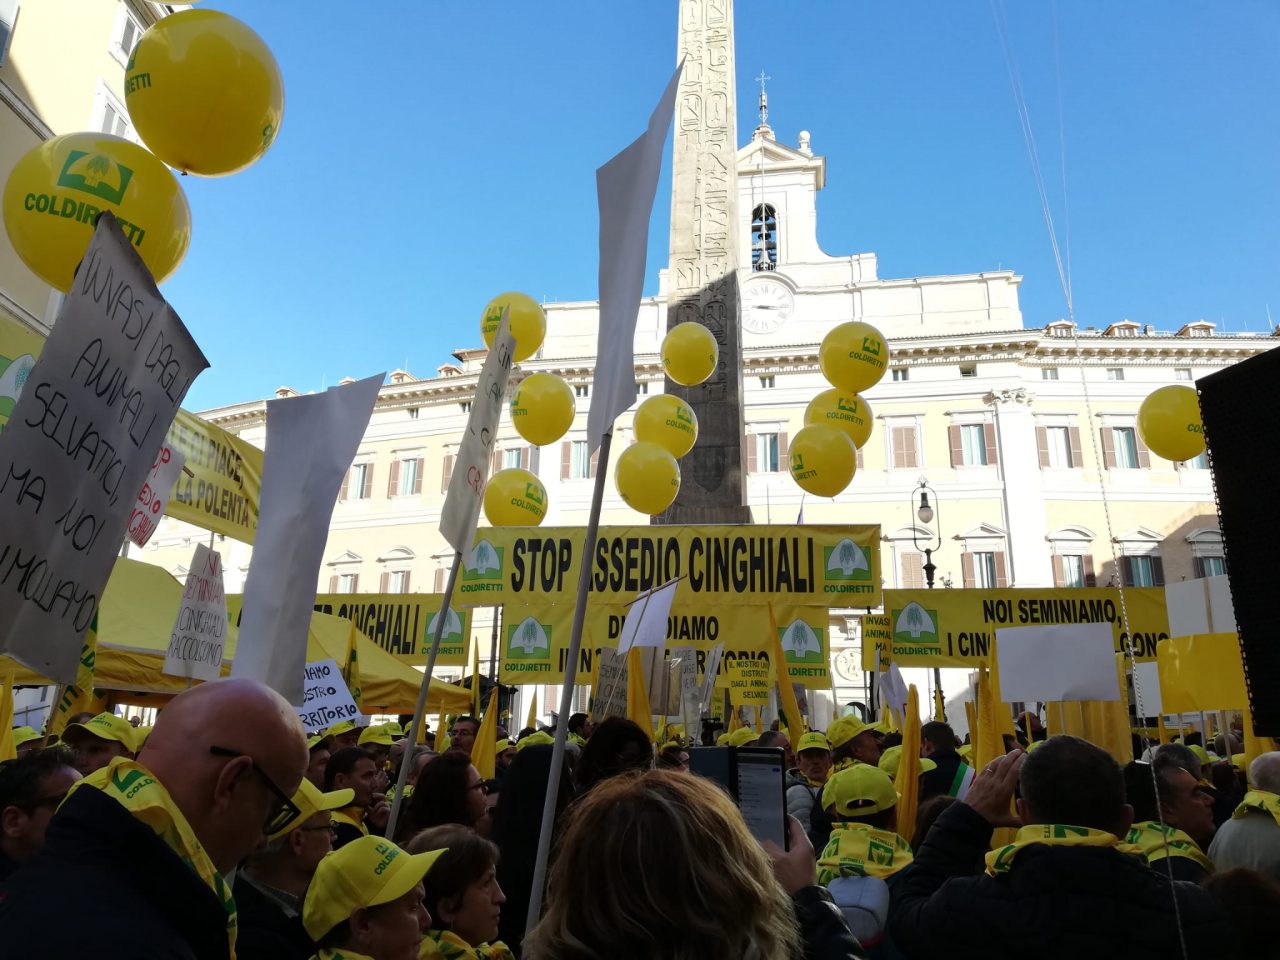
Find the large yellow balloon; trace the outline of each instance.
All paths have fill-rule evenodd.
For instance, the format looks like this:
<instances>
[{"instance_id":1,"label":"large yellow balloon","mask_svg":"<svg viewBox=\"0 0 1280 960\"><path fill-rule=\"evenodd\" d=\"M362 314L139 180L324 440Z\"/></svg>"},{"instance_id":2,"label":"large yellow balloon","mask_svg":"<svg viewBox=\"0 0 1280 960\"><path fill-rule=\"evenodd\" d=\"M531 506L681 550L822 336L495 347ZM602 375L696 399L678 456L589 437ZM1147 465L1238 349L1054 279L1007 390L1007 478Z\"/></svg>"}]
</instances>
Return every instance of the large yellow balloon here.
<instances>
[{"instance_id":1,"label":"large yellow balloon","mask_svg":"<svg viewBox=\"0 0 1280 960\"><path fill-rule=\"evenodd\" d=\"M534 300L525 294L517 292L505 292L492 299L485 307L481 323L481 331L486 347L491 347L501 321L504 310L509 309L509 329L515 339L514 362L520 362L532 356L542 344L546 329L546 318L542 307Z\"/></svg>"},{"instance_id":2,"label":"large yellow balloon","mask_svg":"<svg viewBox=\"0 0 1280 960\"><path fill-rule=\"evenodd\" d=\"M709 329L701 324L688 320L670 329L663 341L661 348L661 359L665 374L673 381L684 386L692 386L704 382L715 371L718 361L718 344Z\"/></svg>"},{"instance_id":3,"label":"large yellow balloon","mask_svg":"<svg viewBox=\"0 0 1280 960\"><path fill-rule=\"evenodd\" d=\"M693 409L679 397L669 394L648 397L639 407L634 418L635 437L638 441L655 443L677 458L684 456L694 447L698 433L698 421Z\"/></svg>"},{"instance_id":4,"label":"large yellow balloon","mask_svg":"<svg viewBox=\"0 0 1280 960\"><path fill-rule=\"evenodd\" d=\"M218 10L184 10L163 18L143 32L126 67L125 92L129 116L142 140L159 158L180 171L205 176L223 176L247 168L267 152L278 134L284 111L284 86L277 63L264 41L244 23Z\"/></svg>"},{"instance_id":5,"label":"large yellow balloon","mask_svg":"<svg viewBox=\"0 0 1280 960\"><path fill-rule=\"evenodd\" d=\"M618 461L615 478L618 491L625 502L635 510L650 515L656 515L667 509L675 501L680 485L680 469L672 454L655 443L637 442L624 451Z\"/></svg>"},{"instance_id":6,"label":"large yellow balloon","mask_svg":"<svg viewBox=\"0 0 1280 960\"><path fill-rule=\"evenodd\" d=\"M520 382L512 396L510 410L513 425L520 436L536 446L550 444L561 438L572 424L576 410L573 391L564 379L553 374L541 372L531 375Z\"/></svg>"},{"instance_id":7,"label":"large yellow balloon","mask_svg":"<svg viewBox=\"0 0 1280 960\"><path fill-rule=\"evenodd\" d=\"M875 422L869 405L860 395L846 394L837 389L829 389L817 395L807 406L804 419L806 424L824 424L838 427L848 435L857 448L861 448L870 436Z\"/></svg>"},{"instance_id":8,"label":"large yellow balloon","mask_svg":"<svg viewBox=\"0 0 1280 960\"><path fill-rule=\"evenodd\" d=\"M819 354L821 371L828 381L837 388L848 393L859 393L876 384L883 376L889 361L889 351L882 335L874 326L858 321L850 321L837 325L824 337Z\"/></svg>"},{"instance_id":9,"label":"large yellow balloon","mask_svg":"<svg viewBox=\"0 0 1280 960\"><path fill-rule=\"evenodd\" d=\"M1206 449L1198 395L1193 388L1180 385L1170 385L1157 389L1144 400L1139 410L1137 424L1140 435L1149 448L1163 458L1177 462L1193 459Z\"/></svg>"},{"instance_id":10,"label":"large yellow balloon","mask_svg":"<svg viewBox=\"0 0 1280 960\"><path fill-rule=\"evenodd\" d=\"M848 435L839 427L816 423L802 428L791 441L789 452L791 474L796 483L806 492L825 497L834 497L846 488L852 479L856 468L856 449Z\"/></svg>"},{"instance_id":11,"label":"large yellow balloon","mask_svg":"<svg viewBox=\"0 0 1280 960\"><path fill-rule=\"evenodd\" d=\"M97 214L108 210L118 218L120 227L158 283L168 277L182 261L190 242L190 211L181 187L169 169L148 151L127 140L102 133L83 132L59 136L38 145L20 158L10 173L4 189L3 216L10 241L26 265L49 284L66 292L93 235Z\"/></svg>"},{"instance_id":12,"label":"large yellow balloon","mask_svg":"<svg viewBox=\"0 0 1280 960\"><path fill-rule=\"evenodd\" d=\"M488 481L483 498L483 509L490 524L495 527L528 526L538 526L545 517L547 495L545 487L533 473L519 468L509 468L498 472Z\"/></svg>"}]
</instances>

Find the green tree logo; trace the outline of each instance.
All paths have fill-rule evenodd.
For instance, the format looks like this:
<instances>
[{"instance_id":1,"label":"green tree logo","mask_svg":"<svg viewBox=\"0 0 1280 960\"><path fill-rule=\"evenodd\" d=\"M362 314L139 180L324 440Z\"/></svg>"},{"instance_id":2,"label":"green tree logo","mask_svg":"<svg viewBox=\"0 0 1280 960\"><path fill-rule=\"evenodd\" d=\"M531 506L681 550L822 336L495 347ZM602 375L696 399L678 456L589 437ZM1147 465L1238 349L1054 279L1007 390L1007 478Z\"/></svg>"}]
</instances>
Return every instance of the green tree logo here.
<instances>
[{"instance_id":1,"label":"green tree logo","mask_svg":"<svg viewBox=\"0 0 1280 960\"><path fill-rule=\"evenodd\" d=\"M80 150L73 150L69 153L57 180L57 186L89 194L112 204L121 204L134 171L100 153L90 153Z\"/></svg>"},{"instance_id":2,"label":"green tree logo","mask_svg":"<svg viewBox=\"0 0 1280 960\"><path fill-rule=\"evenodd\" d=\"M924 609L919 603L912 601L900 610L892 610L893 622L893 641L901 643L924 644L936 644L940 643L937 611Z\"/></svg>"},{"instance_id":3,"label":"green tree logo","mask_svg":"<svg viewBox=\"0 0 1280 960\"><path fill-rule=\"evenodd\" d=\"M864 549L850 539L844 538L833 546L824 548L824 565L826 577L829 581L842 582L871 581L870 563Z\"/></svg>"}]
</instances>

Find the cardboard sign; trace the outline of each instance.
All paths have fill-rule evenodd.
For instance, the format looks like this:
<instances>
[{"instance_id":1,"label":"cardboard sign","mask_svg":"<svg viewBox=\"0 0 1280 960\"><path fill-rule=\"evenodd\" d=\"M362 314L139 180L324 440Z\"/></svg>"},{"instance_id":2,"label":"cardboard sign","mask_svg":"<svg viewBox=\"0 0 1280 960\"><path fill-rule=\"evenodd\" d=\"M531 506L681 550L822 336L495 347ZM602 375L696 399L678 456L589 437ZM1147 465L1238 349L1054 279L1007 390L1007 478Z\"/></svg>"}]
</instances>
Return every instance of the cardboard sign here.
<instances>
[{"instance_id":1,"label":"cardboard sign","mask_svg":"<svg viewBox=\"0 0 1280 960\"><path fill-rule=\"evenodd\" d=\"M168 432L167 443L184 455L187 471L176 478L168 509L168 514L174 518L246 543L254 543L258 524L264 456L263 451L244 440L184 410L180 410Z\"/></svg>"},{"instance_id":2,"label":"cardboard sign","mask_svg":"<svg viewBox=\"0 0 1280 960\"><path fill-rule=\"evenodd\" d=\"M359 721L361 715L334 659L305 663L302 705L296 709L309 734L317 733L343 720Z\"/></svg>"},{"instance_id":3,"label":"cardboard sign","mask_svg":"<svg viewBox=\"0 0 1280 960\"><path fill-rule=\"evenodd\" d=\"M1115 701L1120 699L1115 654L1110 626L1106 622L1002 629L997 631L997 648L1000 694L1003 702L1070 701Z\"/></svg>"},{"instance_id":4,"label":"cardboard sign","mask_svg":"<svg viewBox=\"0 0 1280 960\"><path fill-rule=\"evenodd\" d=\"M227 610L220 554L203 544L196 544L162 672L168 675L206 680L219 679L224 651L227 623Z\"/></svg>"},{"instance_id":5,"label":"cardboard sign","mask_svg":"<svg viewBox=\"0 0 1280 960\"><path fill-rule=\"evenodd\" d=\"M86 631L92 623L144 479L156 459L167 430L192 382L209 364L183 324L163 298L111 213L103 213L52 331L25 384L0 437L0 635L0 650L45 676L64 683L74 682Z\"/></svg>"},{"instance_id":6,"label":"cardboard sign","mask_svg":"<svg viewBox=\"0 0 1280 960\"><path fill-rule=\"evenodd\" d=\"M157 527L160 519L164 515L170 492L182 470L184 459L182 453L172 448L166 443L161 447L158 457L140 491L127 527L129 540L141 547L146 545Z\"/></svg>"},{"instance_id":7,"label":"cardboard sign","mask_svg":"<svg viewBox=\"0 0 1280 960\"><path fill-rule=\"evenodd\" d=\"M772 685L769 664L765 661L740 658L725 662L727 681L731 705L739 706L763 707L768 705L770 692Z\"/></svg>"}]
</instances>

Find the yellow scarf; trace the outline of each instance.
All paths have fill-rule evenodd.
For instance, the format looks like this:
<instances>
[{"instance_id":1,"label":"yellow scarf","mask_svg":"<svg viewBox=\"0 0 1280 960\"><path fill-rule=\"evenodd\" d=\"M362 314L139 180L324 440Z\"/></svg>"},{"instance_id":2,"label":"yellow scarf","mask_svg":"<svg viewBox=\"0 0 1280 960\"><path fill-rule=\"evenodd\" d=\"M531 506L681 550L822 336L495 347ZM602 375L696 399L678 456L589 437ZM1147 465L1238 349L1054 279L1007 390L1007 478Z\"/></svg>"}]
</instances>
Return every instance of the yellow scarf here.
<instances>
[{"instance_id":1,"label":"yellow scarf","mask_svg":"<svg viewBox=\"0 0 1280 960\"><path fill-rule=\"evenodd\" d=\"M1249 810L1256 810L1270 814L1280 826L1280 794L1257 790L1250 790L1246 794L1242 802L1232 814L1232 819L1238 819L1244 817Z\"/></svg>"},{"instance_id":2,"label":"yellow scarf","mask_svg":"<svg viewBox=\"0 0 1280 960\"><path fill-rule=\"evenodd\" d=\"M508 947L500 941L473 947L451 931L438 929L429 929L421 942L419 960L513 960L513 955Z\"/></svg>"},{"instance_id":3,"label":"yellow scarf","mask_svg":"<svg viewBox=\"0 0 1280 960\"><path fill-rule=\"evenodd\" d=\"M909 843L894 832L875 829L864 823L841 822L833 824L831 837L818 863L818 883L825 886L838 877L861 876L886 878L902 870L912 862L913 854Z\"/></svg>"},{"instance_id":4,"label":"yellow scarf","mask_svg":"<svg viewBox=\"0 0 1280 960\"><path fill-rule=\"evenodd\" d=\"M332 948L328 948L319 951L311 960L373 960L365 954L359 954L345 950L341 950Z\"/></svg>"},{"instance_id":5,"label":"yellow scarf","mask_svg":"<svg viewBox=\"0 0 1280 960\"><path fill-rule=\"evenodd\" d=\"M1202 851L1196 842L1181 830L1167 826L1162 829L1160 823L1148 821L1133 824L1126 838L1127 843L1138 846L1150 865L1171 855L1191 859L1208 872L1213 872L1214 866L1212 862Z\"/></svg>"},{"instance_id":6,"label":"yellow scarf","mask_svg":"<svg viewBox=\"0 0 1280 960\"><path fill-rule=\"evenodd\" d=\"M212 862L186 820L162 784L136 761L118 756L106 767L92 773L73 788L97 788L123 806L131 815L151 828L173 851L216 895L226 912L229 955L233 958L237 926L237 911L230 886Z\"/></svg>"},{"instance_id":7,"label":"yellow scarf","mask_svg":"<svg viewBox=\"0 0 1280 960\"><path fill-rule=\"evenodd\" d=\"M987 853L986 858L986 872L993 876L1007 872L1016 856L1022 849L1036 844L1072 846L1111 847L1123 853L1142 855L1142 850L1137 846L1123 842L1117 836L1096 829L1056 824L1036 824L1019 828L1013 843Z\"/></svg>"},{"instance_id":8,"label":"yellow scarf","mask_svg":"<svg viewBox=\"0 0 1280 960\"><path fill-rule=\"evenodd\" d=\"M331 819L354 826L360 830L363 835L368 835L368 830L364 823L364 817L365 811L363 807L353 806L332 811Z\"/></svg>"}]
</instances>

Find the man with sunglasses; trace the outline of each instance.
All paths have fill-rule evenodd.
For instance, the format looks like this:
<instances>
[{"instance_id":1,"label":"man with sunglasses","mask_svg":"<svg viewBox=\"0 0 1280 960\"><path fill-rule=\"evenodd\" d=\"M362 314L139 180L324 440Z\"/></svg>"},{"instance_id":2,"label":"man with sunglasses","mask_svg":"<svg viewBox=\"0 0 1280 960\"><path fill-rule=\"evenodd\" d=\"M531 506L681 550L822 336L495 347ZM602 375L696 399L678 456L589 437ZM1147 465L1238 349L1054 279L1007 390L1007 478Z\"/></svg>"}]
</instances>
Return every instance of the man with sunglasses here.
<instances>
[{"instance_id":1,"label":"man with sunglasses","mask_svg":"<svg viewBox=\"0 0 1280 960\"><path fill-rule=\"evenodd\" d=\"M120 756L76 785L49 824L44 848L12 877L0 902L0 959L38 956L47 960L78 960L85 955L85 935L132 960L177 957L222 960L233 954L237 922L235 903L225 877L240 861L300 813L292 800L308 762L306 736L295 710L274 691L252 680L237 678L200 684L174 698L161 715L136 761ZM73 922L68 922L65 900L50 892L79 890Z\"/></svg>"},{"instance_id":2,"label":"man with sunglasses","mask_svg":"<svg viewBox=\"0 0 1280 960\"><path fill-rule=\"evenodd\" d=\"M73 784L82 778L74 767L75 756L65 747L55 747L47 750L29 753L0 766L0 882L4 882L21 865L33 857L44 845L46 829L55 811Z\"/></svg>"}]
</instances>

